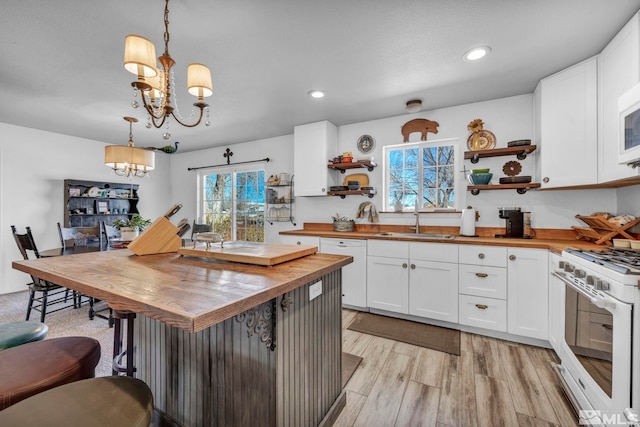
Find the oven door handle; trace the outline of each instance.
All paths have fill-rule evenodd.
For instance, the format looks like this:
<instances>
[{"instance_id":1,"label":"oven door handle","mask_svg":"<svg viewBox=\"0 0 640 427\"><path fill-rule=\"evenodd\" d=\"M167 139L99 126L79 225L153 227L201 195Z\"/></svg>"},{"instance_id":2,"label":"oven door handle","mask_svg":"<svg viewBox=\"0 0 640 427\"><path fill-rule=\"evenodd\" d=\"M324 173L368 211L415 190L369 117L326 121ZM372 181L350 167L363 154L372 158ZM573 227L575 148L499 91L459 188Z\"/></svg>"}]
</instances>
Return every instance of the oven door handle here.
<instances>
[{"instance_id":1,"label":"oven door handle","mask_svg":"<svg viewBox=\"0 0 640 427\"><path fill-rule=\"evenodd\" d=\"M606 299L600 296L593 296L586 292L586 291L569 280L564 276L556 272L552 272L551 274L559 279L576 291L590 300L592 304L600 308L607 309L614 309L616 306L616 302L612 301L612 299Z\"/></svg>"}]
</instances>

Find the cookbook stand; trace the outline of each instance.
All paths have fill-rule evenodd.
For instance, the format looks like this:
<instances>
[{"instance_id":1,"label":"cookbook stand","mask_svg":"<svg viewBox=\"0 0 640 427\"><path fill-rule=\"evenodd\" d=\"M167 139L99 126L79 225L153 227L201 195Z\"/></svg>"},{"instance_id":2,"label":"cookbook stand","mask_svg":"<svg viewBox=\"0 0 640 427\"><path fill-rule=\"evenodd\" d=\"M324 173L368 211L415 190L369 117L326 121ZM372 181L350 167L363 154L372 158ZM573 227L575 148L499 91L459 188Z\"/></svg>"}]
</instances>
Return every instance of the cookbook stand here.
<instances>
[{"instance_id":1,"label":"cookbook stand","mask_svg":"<svg viewBox=\"0 0 640 427\"><path fill-rule=\"evenodd\" d=\"M163 216L154 221L149 227L128 245L128 249L132 251L137 255L144 255L164 253L177 252L182 245L182 240L177 234L179 230L173 223Z\"/></svg>"},{"instance_id":2,"label":"cookbook stand","mask_svg":"<svg viewBox=\"0 0 640 427\"><path fill-rule=\"evenodd\" d=\"M640 223L640 218L637 218L624 225L619 227L606 220L601 217L576 215L576 217L591 227L589 228L585 228L573 226L572 227L578 234L577 239L594 240L594 244L606 244L610 246L612 245L611 239L619 235L631 240L636 240L636 238L628 233L627 230Z\"/></svg>"}]
</instances>

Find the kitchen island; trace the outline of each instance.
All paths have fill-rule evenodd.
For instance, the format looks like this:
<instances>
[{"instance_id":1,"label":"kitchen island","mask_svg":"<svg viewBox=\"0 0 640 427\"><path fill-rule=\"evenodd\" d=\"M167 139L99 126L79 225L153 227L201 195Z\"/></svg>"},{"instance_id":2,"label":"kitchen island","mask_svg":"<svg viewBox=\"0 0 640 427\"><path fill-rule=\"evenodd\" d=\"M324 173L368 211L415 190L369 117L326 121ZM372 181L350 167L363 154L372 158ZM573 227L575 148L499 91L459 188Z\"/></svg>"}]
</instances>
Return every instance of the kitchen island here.
<instances>
[{"instance_id":1,"label":"kitchen island","mask_svg":"<svg viewBox=\"0 0 640 427\"><path fill-rule=\"evenodd\" d=\"M135 256L128 250L122 250L13 262L13 268L105 301L114 309L136 313L134 336L136 377L145 381L152 389L156 407L160 414L180 425L189 426L261 425L270 426L330 425L346 402L341 383L341 268L352 261L351 257L323 254L311 255L270 267L216 261L170 254Z\"/></svg>"}]
</instances>

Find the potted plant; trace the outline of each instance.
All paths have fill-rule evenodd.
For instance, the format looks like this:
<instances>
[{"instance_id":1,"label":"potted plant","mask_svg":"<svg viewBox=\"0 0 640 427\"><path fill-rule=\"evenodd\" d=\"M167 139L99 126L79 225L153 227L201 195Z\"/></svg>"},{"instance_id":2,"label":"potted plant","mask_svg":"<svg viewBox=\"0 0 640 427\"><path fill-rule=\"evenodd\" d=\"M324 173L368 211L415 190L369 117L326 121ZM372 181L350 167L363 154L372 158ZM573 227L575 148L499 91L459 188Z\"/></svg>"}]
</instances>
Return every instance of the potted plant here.
<instances>
[{"instance_id":1,"label":"potted plant","mask_svg":"<svg viewBox=\"0 0 640 427\"><path fill-rule=\"evenodd\" d=\"M119 229L121 235L121 239L127 241L131 241L138 237L139 233L151 224L151 220L142 218L139 214L135 213L130 217L126 219L118 219L113 221L112 225Z\"/></svg>"}]
</instances>

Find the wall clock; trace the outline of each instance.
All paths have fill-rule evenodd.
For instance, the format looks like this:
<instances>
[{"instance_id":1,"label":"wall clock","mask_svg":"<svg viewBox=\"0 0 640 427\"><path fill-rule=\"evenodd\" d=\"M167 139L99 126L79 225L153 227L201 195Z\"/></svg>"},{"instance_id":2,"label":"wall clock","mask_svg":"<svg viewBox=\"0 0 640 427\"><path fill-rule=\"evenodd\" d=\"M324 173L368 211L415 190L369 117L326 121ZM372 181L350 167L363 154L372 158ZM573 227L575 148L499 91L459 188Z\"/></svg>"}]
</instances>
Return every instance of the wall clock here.
<instances>
[{"instance_id":1,"label":"wall clock","mask_svg":"<svg viewBox=\"0 0 640 427\"><path fill-rule=\"evenodd\" d=\"M363 153L367 153L371 152L374 148L375 144L373 138L369 135L363 135L358 139L357 143L357 147L359 151Z\"/></svg>"}]
</instances>

